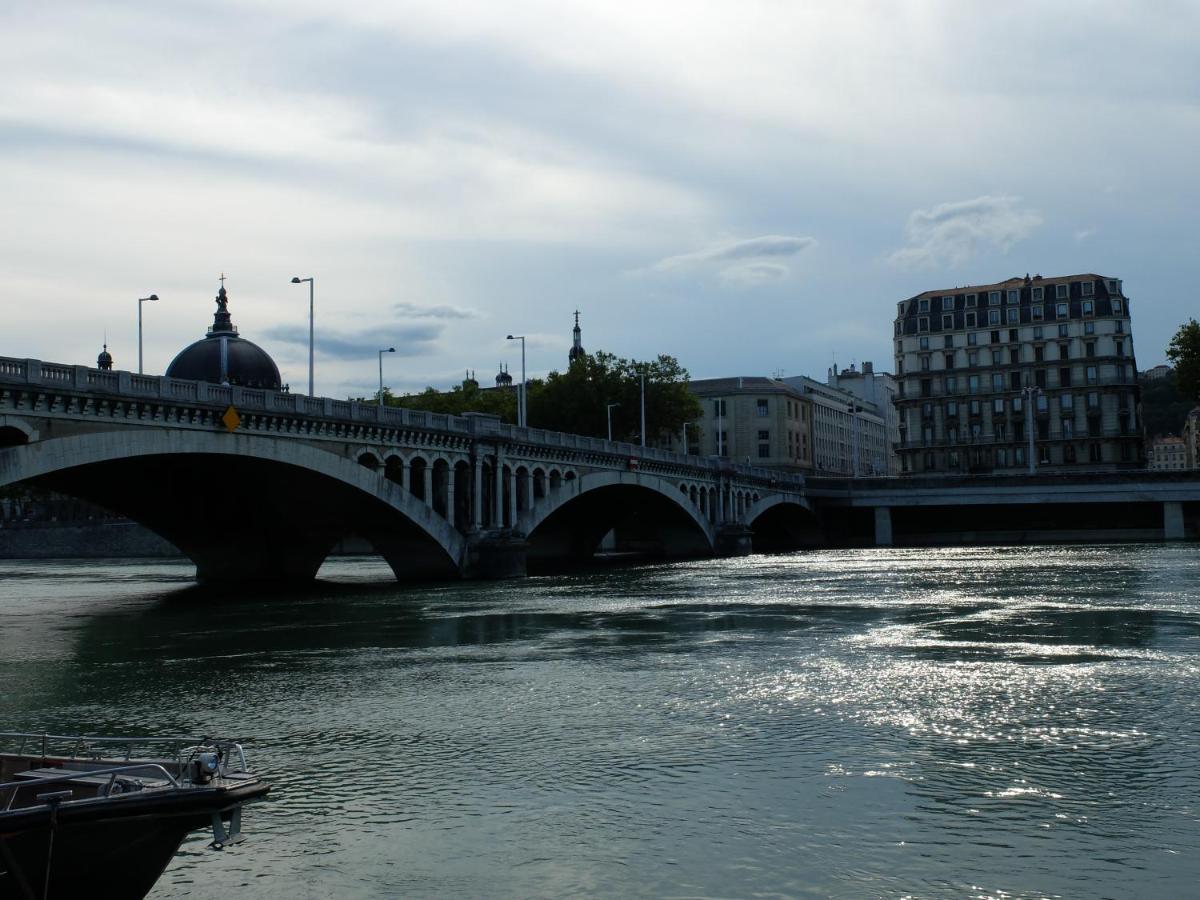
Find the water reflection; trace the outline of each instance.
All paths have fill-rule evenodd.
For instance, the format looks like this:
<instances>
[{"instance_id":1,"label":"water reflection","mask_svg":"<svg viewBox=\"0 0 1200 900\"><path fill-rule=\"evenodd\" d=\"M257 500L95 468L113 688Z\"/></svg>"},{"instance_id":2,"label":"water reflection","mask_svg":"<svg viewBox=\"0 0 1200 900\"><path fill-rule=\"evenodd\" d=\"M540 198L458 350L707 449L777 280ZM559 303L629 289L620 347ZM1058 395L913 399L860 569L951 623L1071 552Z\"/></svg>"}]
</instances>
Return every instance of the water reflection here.
<instances>
[{"instance_id":1,"label":"water reflection","mask_svg":"<svg viewBox=\"0 0 1200 900\"><path fill-rule=\"evenodd\" d=\"M1196 695L1199 567L1192 547L833 552L655 566L497 584L395 586L369 564L335 563L315 592L284 596L216 596L188 586L185 573L166 568L24 567L0 570L0 601L9 614L0 627L0 676L15 687L0 703L13 727L69 728L85 720L118 730L218 730L251 737L279 788L270 804L253 811L252 842L217 859L192 842L159 886L158 896L206 896L252 884L255 896L556 896L564 895L1001 896L1088 895L1180 896L1197 877L1200 702Z\"/></svg>"}]
</instances>

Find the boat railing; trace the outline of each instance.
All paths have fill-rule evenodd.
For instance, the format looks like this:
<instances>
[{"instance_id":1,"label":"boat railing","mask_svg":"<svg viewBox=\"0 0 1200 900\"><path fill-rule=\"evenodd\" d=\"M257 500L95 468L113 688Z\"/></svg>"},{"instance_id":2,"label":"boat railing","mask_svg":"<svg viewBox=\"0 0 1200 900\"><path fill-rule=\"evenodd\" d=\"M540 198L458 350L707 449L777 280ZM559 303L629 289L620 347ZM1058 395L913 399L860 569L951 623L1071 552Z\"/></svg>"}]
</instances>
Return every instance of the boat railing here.
<instances>
[{"instance_id":1,"label":"boat railing","mask_svg":"<svg viewBox=\"0 0 1200 900\"><path fill-rule=\"evenodd\" d=\"M5 790L9 792L3 810L9 811L19 791L35 787L41 789L49 785L74 781L84 778L99 778L103 776L109 776L107 781L97 793L95 798L109 798L118 782L118 775L137 773L147 774L147 770L161 774L171 789L179 790L184 786L159 763L140 763L123 766L108 767L97 769L71 770L63 769L62 774L52 775L38 773L32 778L4 783L0 783L0 797ZM91 797L82 799L96 799Z\"/></svg>"},{"instance_id":2,"label":"boat railing","mask_svg":"<svg viewBox=\"0 0 1200 900\"><path fill-rule=\"evenodd\" d=\"M195 759L197 754L212 749L220 750L222 776L230 772L248 772L243 746L240 740L190 736L142 737L43 734L33 733L0 733L0 745L16 744L18 755L38 751L43 758L52 755L92 760L117 758L115 751L123 751L125 760L133 760L135 749L153 752L158 757L173 757L175 763L182 768ZM238 766L234 768L228 764L236 757Z\"/></svg>"}]
</instances>

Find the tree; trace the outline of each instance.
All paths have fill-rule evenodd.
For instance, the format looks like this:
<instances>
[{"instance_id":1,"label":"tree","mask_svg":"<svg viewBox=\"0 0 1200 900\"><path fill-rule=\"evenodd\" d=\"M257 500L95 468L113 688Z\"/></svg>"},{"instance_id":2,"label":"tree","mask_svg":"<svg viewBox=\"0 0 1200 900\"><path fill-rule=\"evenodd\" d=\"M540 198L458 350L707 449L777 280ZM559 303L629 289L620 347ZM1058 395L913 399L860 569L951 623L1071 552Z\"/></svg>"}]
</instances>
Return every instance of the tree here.
<instances>
[{"instance_id":1,"label":"tree","mask_svg":"<svg viewBox=\"0 0 1200 900\"><path fill-rule=\"evenodd\" d=\"M1193 318L1179 328L1167 347L1167 355L1173 364L1176 383L1181 393L1191 402L1200 402L1200 324Z\"/></svg>"},{"instance_id":2,"label":"tree","mask_svg":"<svg viewBox=\"0 0 1200 900\"><path fill-rule=\"evenodd\" d=\"M701 412L699 403L688 389L688 373L674 357L664 354L651 361L626 360L600 350L575 360L565 372L551 372L544 382L529 388L530 424L537 427L597 437L607 437L609 404L620 404L612 410L613 439L637 443L640 439L641 376L645 377L647 444L657 444L680 434L684 423L698 418Z\"/></svg>"}]
</instances>

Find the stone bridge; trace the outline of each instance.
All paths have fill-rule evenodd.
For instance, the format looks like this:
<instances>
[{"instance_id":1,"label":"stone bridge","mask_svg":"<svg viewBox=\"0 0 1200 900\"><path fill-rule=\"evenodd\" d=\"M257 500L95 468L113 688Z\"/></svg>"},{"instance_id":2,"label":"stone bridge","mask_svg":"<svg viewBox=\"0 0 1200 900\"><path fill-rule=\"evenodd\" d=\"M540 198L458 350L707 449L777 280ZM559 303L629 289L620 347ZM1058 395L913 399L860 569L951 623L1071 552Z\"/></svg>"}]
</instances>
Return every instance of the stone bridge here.
<instances>
[{"instance_id":1,"label":"stone bridge","mask_svg":"<svg viewBox=\"0 0 1200 900\"><path fill-rule=\"evenodd\" d=\"M752 543L766 550L811 543L817 527L800 476L563 433L511 426L485 415L452 416L295 394L0 357L0 488L29 481L126 515L170 541L195 562L201 581L312 579L335 543L351 534L363 537L387 560L398 578L503 577L588 559L614 529L628 548L668 558L751 552Z\"/></svg>"}]
</instances>

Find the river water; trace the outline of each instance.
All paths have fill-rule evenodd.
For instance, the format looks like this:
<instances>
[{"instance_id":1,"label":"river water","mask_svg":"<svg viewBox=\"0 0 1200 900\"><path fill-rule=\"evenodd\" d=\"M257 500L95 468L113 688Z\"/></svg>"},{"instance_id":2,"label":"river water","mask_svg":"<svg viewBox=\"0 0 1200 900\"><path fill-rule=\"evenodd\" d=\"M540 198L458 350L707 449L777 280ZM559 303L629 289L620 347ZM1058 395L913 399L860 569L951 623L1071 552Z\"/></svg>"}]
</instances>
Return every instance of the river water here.
<instances>
[{"instance_id":1,"label":"river water","mask_svg":"<svg viewBox=\"0 0 1200 900\"><path fill-rule=\"evenodd\" d=\"M1194 544L1083 547L831 551L645 566L508 582L399 587L379 560L340 559L327 564L315 589L305 594L216 596L190 585L191 567L174 563L0 563L0 724L5 730L223 734L248 737L252 765L276 785L271 799L246 811L246 843L214 853L201 833L189 839L156 888L153 897L793 897L1196 897L1200 868L1200 553Z\"/></svg>"}]
</instances>

